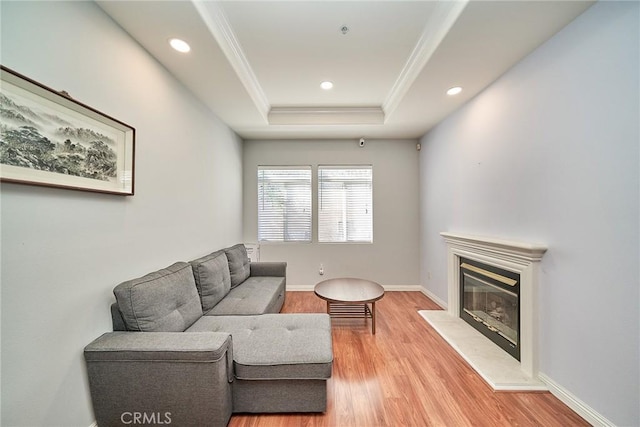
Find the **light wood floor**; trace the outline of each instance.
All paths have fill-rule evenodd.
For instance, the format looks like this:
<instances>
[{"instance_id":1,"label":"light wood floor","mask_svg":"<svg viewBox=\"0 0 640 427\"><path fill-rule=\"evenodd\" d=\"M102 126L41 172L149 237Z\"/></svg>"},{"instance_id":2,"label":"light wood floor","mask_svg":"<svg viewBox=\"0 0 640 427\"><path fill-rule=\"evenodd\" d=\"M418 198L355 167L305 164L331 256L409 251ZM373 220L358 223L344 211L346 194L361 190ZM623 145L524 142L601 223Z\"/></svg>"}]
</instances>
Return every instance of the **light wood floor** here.
<instances>
[{"instance_id":1,"label":"light wood floor","mask_svg":"<svg viewBox=\"0 0 640 427\"><path fill-rule=\"evenodd\" d=\"M422 309L440 309L437 305L420 292L387 292L382 300L377 302L376 336L371 334L370 320L356 319L333 319L333 340L334 360L332 377L328 382L328 406L325 414L233 415L228 427L269 426L294 427L313 426L375 427L380 426L542 426L547 427L589 426L586 422L550 393L494 392L416 311ZM288 292L283 312L325 312L326 304L311 292Z\"/></svg>"}]
</instances>

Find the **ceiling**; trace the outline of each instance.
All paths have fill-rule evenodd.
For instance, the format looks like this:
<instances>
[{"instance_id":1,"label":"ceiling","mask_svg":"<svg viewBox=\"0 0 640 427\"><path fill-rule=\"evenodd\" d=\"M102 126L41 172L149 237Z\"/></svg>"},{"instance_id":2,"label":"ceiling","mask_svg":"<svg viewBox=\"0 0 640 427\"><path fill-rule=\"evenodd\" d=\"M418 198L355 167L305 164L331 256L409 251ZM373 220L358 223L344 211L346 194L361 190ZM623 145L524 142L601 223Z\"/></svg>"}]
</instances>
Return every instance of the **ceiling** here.
<instances>
[{"instance_id":1,"label":"ceiling","mask_svg":"<svg viewBox=\"0 0 640 427\"><path fill-rule=\"evenodd\" d=\"M517 62L591 6L593 1L309 1L153 1L98 1L98 5L214 112L244 139L339 138L417 138L486 87ZM174 36L190 43L191 52L177 53L167 43ZM464 88L460 94L450 97L445 91L455 85ZM319 88L322 81L334 82L331 91Z\"/></svg>"}]
</instances>

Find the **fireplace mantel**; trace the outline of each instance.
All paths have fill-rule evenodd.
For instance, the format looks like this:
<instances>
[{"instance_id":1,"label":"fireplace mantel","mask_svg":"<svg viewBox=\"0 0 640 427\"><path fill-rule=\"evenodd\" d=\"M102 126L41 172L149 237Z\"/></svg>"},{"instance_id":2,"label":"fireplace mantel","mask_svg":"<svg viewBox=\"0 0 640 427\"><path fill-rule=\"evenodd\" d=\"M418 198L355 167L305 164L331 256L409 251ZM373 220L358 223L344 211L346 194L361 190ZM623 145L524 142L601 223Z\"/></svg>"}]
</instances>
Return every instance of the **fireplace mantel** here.
<instances>
[{"instance_id":1,"label":"fireplace mantel","mask_svg":"<svg viewBox=\"0 0 640 427\"><path fill-rule=\"evenodd\" d=\"M442 231L441 235L447 244L448 282L448 301L447 308L450 315L456 318L460 316L460 292L459 288L460 274L459 268L461 257L475 260L520 274L520 342L521 350L520 359L521 369L528 377L537 378L538 370L538 276L539 264L547 248L543 244L517 242L499 239L452 233Z\"/></svg>"},{"instance_id":2,"label":"fireplace mantel","mask_svg":"<svg viewBox=\"0 0 640 427\"><path fill-rule=\"evenodd\" d=\"M511 241L499 239L475 236L442 232L441 235L449 245L454 245L462 249L465 248L476 251L512 259L515 263L518 259L525 263L540 261L547 249L545 245Z\"/></svg>"}]
</instances>

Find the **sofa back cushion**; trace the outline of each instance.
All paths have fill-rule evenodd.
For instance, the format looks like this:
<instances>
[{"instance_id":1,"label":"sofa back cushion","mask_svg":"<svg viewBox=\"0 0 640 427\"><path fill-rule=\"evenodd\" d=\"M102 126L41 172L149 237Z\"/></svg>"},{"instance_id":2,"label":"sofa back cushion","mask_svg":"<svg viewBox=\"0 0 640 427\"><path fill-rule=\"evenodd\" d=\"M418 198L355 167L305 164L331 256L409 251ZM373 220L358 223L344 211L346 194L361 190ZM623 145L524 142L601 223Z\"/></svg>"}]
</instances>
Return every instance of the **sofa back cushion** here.
<instances>
[{"instance_id":1,"label":"sofa back cushion","mask_svg":"<svg viewBox=\"0 0 640 427\"><path fill-rule=\"evenodd\" d=\"M228 294L231 288L231 281L229 267L227 257L224 251L220 250L201 258L191 261L190 263L192 267L196 286L200 297L202 309L205 313L209 311Z\"/></svg>"},{"instance_id":2,"label":"sofa back cushion","mask_svg":"<svg viewBox=\"0 0 640 427\"><path fill-rule=\"evenodd\" d=\"M114 288L114 294L127 329L131 331L154 332L180 332L185 330L203 315L201 306L190 263L178 262L166 268L146 275L142 277L124 282Z\"/></svg>"},{"instance_id":3,"label":"sofa back cushion","mask_svg":"<svg viewBox=\"0 0 640 427\"><path fill-rule=\"evenodd\" d=\"M231 282L231 288L233 288L246 280L250 275L250 261L247 255L246 249L243 244L238 244L224 250L228 259Z\"/></svg>"}]
</instances>

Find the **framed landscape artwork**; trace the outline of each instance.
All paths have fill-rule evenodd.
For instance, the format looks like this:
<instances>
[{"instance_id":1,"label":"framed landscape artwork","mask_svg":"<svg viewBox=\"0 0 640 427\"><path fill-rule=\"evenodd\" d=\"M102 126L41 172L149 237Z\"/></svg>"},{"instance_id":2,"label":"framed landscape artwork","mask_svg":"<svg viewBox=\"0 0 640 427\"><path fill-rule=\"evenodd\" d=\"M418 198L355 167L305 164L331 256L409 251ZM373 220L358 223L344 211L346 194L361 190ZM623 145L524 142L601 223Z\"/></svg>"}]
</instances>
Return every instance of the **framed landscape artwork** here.
<instances>
[{"instance_id":1,"label":"framed landscape artwork","mask_svg":"<svg viewBox=\"0 0 640 427\"><path fill-rule=\"evenodd\" d=\"M0 177L2 181L123 195L134 195L134 173L135 129L86 105L74 100L64 92L58 92L0 65Z\"/></svg>"}]
</instances>

